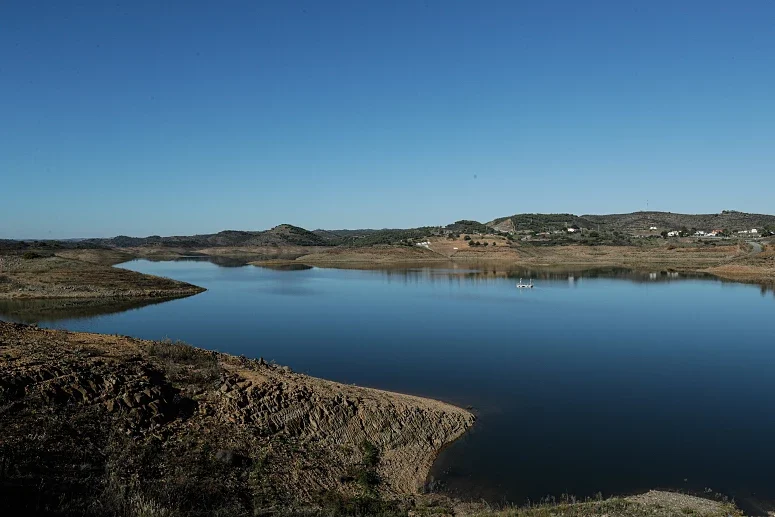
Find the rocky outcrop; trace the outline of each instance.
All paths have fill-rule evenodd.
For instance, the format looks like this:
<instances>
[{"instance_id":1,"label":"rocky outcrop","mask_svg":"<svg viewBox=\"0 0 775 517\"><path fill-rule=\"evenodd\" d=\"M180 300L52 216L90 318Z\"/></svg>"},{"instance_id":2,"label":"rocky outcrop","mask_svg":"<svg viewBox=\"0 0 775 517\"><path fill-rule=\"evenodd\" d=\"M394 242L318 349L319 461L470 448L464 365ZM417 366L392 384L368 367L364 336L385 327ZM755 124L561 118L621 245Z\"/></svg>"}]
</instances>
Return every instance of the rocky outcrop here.
<instances>
[{"instance_id":1,"label":"rocky outcrop","mask_svg":"<svg viewBox=\"0 0 775 517\"><path fill-rule=\"evenodd\" d=\"M380 451L379 475L384 481L382 489L394 493L414 493L421 489L433 461L441 448L461 435L473 424L474 418L469 412L453 406L422 398L324 381L252 361L243 361L238 365L226 363L225 367L232 372L217 391L218 417L233 424L250 426L265 435L283 434L305 442L325 443L334 464L353 465L360 461L359 445L366 442L374 444ZM330 471L313 473L302 485L323 487L335 485L344 472Z\"/></svg>"},{"instance_id":2,"label":"rocky outcrop","mask_svg":"<svg viewBox=\"0 0 775 517\"><path fill-rule=\"evenodd\" d=\"M126 504L127 494L185 509L188 499L201 505L202 494L215 490L225 502L242 505L234 514L253 513L270 504L313 503L320 494L333 492L347 495L378 494L388 497L419 493L438 450L464 433L475 421L470 412L441 402L313 378L270 363L192 348L185 344L144 341L126 337L58 331L0 321L0 465L15 465L12 473L0 471L0 495L12 495L20 485L34 492L26 501L73 500L76 509L96 504L92 498Z\"/></svg>"}]
</instances>

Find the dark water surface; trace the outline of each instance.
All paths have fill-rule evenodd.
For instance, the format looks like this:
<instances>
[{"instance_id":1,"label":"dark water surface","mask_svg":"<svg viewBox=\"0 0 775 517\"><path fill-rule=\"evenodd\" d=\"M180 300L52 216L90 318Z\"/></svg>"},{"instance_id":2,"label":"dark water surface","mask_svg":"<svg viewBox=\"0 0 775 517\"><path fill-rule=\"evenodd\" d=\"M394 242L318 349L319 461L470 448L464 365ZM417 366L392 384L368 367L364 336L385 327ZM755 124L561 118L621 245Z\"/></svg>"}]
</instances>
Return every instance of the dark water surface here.
<instances>
[{"instance_id":1,"label":"dark water surface","mask_svg":"<svg viewBox=\"0 0 775 517\"><path fill-rule=\"evenodd\" d=\"M52 327L153 338L181 339L197 346L276 361L298 371L339 381L438 398L463 406L473 406L479 418L472 432L442 453L431 475L446 489L459 495L517 502L565 493L581 496L618 493L658 487L701 490L706 487L742 498L751 494L775 498L775 296L759 287L704 279L680 279L666 273L634 274L619 271L543 274L532 290L516 290L517 272L452 269L354 270L318 269L279 271L251 267L223 267L203 261L153 262L138 260L120 266L205 286L209 291L192 297L103 315L87 312L65 320L26 308L26 317L11 316L12 305L0 305L0 318L34 320Z\"/></svg>"}]
</instances>

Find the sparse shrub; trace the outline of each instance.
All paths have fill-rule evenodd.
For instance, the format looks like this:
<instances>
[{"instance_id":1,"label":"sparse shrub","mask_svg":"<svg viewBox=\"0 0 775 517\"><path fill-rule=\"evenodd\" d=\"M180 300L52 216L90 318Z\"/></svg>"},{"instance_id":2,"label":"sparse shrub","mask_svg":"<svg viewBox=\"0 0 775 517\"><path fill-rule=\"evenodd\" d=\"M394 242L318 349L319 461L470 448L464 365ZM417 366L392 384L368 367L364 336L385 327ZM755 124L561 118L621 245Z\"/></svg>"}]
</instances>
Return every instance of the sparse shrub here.
<instances>
[{"instance_id":1,"label":"sparse shrub","mask_svg":"<svg viewBox=\"0 0 775 517\"><path fill-rule=\"evenodd\" d=\"M28 260L36 259L41 257L41 255L33 251L26 251L22 256L23 259Z\"/></svg>"},{"instance_id":2,"label":"sparse shrub","mask_svg":"<svg viewBox=\"0 0 775 517\"><path fill-rule=\"evenodd\" d=\"M374 469L363 468L357 470L355 474L355 479L363 488L368 490L371 489L380 483L380 478L378 474Z\"/></svg>"},{"instance_id":3,"label":"sparse shrub","mask_svg":"<svg viewBox=\"0 0 775 517\"><path fill-rule=\"evenodd\" d=\"M469 241L471 241L471 237L468 235L467 234L464 238L464 240Z\"/></svg>"},{"instance_id":4,"label":"sparse shrub","mask_svg":"<svg viewBox=\"0 0 775 517\"><path fill-rule=\"evenodd\" d=\"M361 444L360 448L363 455L363 463L368 467L376 467L379 462L379 449L371 442L365 439Z\"/></svg>"},{"instance_id":5,"label":"sparse shrub","mask_svg":"<svg viewBox=\"0 0 775 517\"><path fill-rule=\"evenodd\" d=\"M154 342L149 349L150 355L182 362L191 362L198 357L201 353L205 353L179 340L174 342L168 339L158 342Z\"/></svg>"},{"instance_id":6,"label":"sparse shrub","mask_svg":"<svg viewBox=\"0 0 775 517\"><path fill-rule=\"evenodd\" d=\"M155 342L149 347L148 352L150 356L166 360L166 369L171 378L203 386L217 381L220 377L220 368L216 354L195 348L181 341L164 340L164 341ZM194 369L186 368L193 365Z\"/></svg>"}]
</instances>

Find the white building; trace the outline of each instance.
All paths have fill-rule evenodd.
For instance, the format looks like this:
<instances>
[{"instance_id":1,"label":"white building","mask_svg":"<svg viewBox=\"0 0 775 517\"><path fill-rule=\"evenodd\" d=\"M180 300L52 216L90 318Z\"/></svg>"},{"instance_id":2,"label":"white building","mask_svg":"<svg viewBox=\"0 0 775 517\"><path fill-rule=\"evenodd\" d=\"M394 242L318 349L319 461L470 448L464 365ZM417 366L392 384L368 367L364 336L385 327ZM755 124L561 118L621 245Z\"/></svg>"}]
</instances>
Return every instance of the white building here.
<instances>
[{"instance_id":1,"label":"white building","mask_svg":"<svg viewBox=\"0 0 775 517\"><path fill-rule=\"evenodd\" d=\"M651 226L649 229L653 231L657 230L659 229L655 226Z\"/></svg>"},{"instance_id":2,"label":"white building","mask_svg":"<svg viewBox=\"0 0 775 517\"><path fill-rule=\"evenodd\" d=\"M750 233L753 234L758 234L758 230L754 228L755 229L750 230Z\"/></svg>"},{"instance_id":3,"label":"white building","mask_svg":"<svg viewBox=\"0 0 775 517\"><path fill-rule=\"evenodd\" d=\"M680 232L678 231L669 231L667 234L668 237L676 237L680 236Z\"/></svg>"}]
</instances>

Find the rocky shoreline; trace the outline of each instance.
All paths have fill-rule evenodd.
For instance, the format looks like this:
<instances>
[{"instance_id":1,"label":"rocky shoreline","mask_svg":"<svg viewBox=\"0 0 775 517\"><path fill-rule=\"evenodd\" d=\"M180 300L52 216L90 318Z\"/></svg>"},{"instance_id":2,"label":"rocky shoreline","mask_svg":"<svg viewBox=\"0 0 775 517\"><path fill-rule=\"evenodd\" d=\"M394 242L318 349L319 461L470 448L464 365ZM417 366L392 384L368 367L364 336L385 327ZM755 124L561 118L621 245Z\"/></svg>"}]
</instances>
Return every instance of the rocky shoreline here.
<instances>
[{"instance_id":1,"label":"rocky shoreline","mask_svg":"<svg viewBox=\"0 0 775 517\"><path fill-rule=\"evenodd\" d=\"M396 498L421 493L428 470L440 449L463 434L475 421L468 411L437 401L313 378L273 364L202 350L178 343L144 341L127 337L49 330L20 324L0 323L0 440L4 464L15 467L5 474L0 487L4 499L36 512L41 504L56 504L69 512L104 503L128 509L137 500L193 512L189 505L218 486L217 494L208 495L207 505L235 505L232 514L252 514L276 506L290 507L319 504L321 496Z\"/></svg>"}]
</instances>

